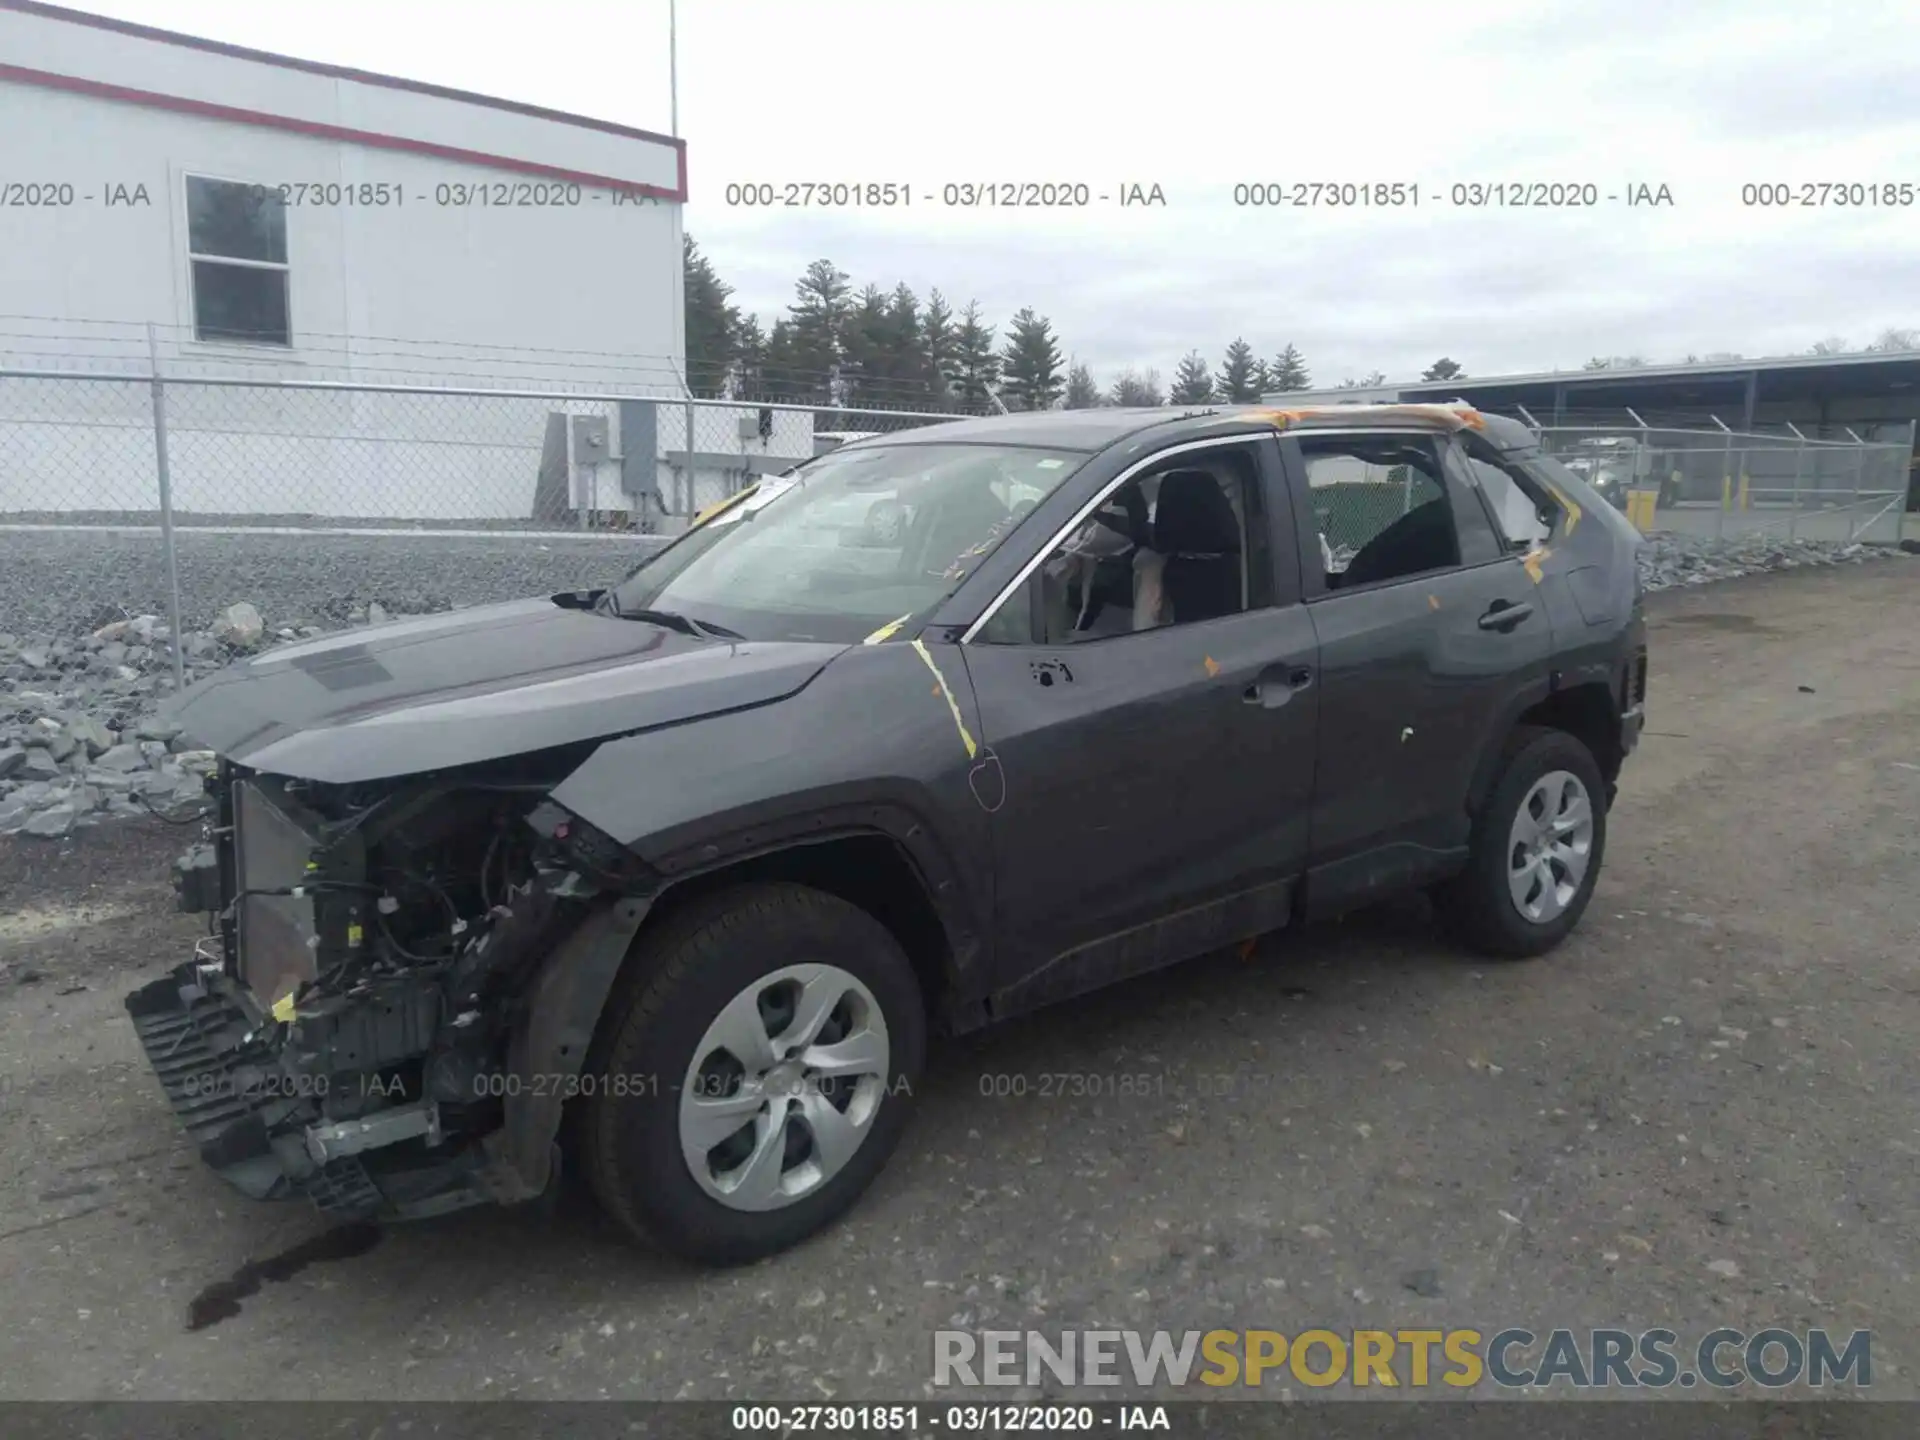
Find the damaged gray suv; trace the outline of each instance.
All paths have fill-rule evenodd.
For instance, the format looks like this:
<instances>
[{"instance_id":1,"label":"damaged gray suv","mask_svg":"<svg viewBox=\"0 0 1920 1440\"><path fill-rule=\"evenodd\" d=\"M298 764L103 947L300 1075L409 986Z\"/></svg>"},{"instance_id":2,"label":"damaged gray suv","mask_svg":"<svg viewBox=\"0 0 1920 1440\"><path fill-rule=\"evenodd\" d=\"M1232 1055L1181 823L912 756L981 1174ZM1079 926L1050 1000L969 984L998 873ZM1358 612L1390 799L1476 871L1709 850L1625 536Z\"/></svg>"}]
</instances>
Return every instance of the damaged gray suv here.
<instances>
[{"instance_id":1,"label":"damaged gray suv","mask_svg":"<svg viewBox=\"0 0 1920 1440\"><path fill-rule=\"evenodd\" d=\"M902 1137L931 1034L960 1032L1397 890L1427 889L1443 924L1480 952L1520 958L1550 950L1577 923L1594 889L1618 774L1640 731L1647 672L1634 530L1517 425L1458 406L1050 412L944 424L849 444L742 494L610 587L440 614L287 645L232 667L178 697L174 718L219 756L203 841L175 864L181 907L209 916L194 958L127 997L127 1008L163 1087L207 1163L251 1197L303 1197L344 1218L413 1217L549 1195L566 1158L624 1227L672 1251L735 1263L791 1245L849 1208Z\"/></svg>"}]
</instances>

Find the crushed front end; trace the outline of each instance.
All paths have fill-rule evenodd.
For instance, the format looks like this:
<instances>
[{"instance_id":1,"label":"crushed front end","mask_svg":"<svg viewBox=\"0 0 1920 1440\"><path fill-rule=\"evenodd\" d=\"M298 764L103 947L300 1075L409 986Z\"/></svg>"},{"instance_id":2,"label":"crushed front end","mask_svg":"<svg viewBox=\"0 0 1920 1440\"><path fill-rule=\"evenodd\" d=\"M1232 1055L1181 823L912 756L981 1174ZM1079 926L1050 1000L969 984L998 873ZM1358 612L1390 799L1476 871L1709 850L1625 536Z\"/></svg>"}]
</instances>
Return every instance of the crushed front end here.
<instances>
[{"instance_id":1,"label":"crushed front end","mask_svg":"<svg viewBox=\"0 0 1920 1440\"><path fill-rule=\"evenodd\" d=\"M243 1192L258 1199L305 1198L340 1218L418 1218L478 1203L529 1200L546 1188L568 1069L577 1077L592 1016L637 924L654 879L630 854L544 797L579 757L553 756L368 785L332 785L255 773L225 762L208 783L212 799L202 841L174 865L179 908L211 917L193 959L127 996L127 1011L169 1100L205 1162Z\"/></svg>"}]
</instances>

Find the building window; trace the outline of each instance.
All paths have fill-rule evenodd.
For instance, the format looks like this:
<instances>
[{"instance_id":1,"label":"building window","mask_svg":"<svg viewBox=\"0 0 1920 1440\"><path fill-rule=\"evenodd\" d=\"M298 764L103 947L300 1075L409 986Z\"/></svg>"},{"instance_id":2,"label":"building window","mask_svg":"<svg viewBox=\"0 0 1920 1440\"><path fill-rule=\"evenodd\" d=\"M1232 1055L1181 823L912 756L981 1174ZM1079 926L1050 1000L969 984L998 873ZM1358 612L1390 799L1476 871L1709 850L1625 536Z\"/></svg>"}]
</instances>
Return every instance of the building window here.
<instances>
[{"instance_id":1,"label":"building window","mask_svg":"<svg viewBox=\"0 0 1920 1440\"><path fill-rule=\"evenodd\" d=\"M190 259L195 335L198 340L291 346L285 203L276 188L188 175L186 185Z\"/></svg>"}]
</instances>

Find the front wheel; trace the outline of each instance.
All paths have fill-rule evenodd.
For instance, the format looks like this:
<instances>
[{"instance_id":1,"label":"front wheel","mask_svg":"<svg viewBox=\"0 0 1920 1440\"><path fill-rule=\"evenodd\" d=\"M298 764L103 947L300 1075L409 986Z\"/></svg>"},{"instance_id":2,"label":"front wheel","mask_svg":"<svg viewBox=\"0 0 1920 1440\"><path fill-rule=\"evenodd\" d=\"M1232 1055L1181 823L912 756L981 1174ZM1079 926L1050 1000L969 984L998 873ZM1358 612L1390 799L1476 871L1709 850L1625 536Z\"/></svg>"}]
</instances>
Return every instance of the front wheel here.
<instances>
[{"instance_id":1,"label":"front wheel","mask_svg":"<svg viewBox=\"0 0 1920 1440\"><path fill-rule=\"evenodd\" d=\"M590 1067L609 1081L596 1086L583 1121L584 1167L599 1201L630 1233L691 1259L723 1265L750 1261L795 1244L847 1210L883 1166L905 1126L924 1057L926 1025L922 997L910 962L885 926L850 903L807 887L785 883L745 886L699 900L640 943L612 996Z\"/></svg>"},{"instance_id":2,"label":"front wheel","mask_svg":"<svg viewBox=\"0 0 1920 1440\"><path fill-rule=\"evenodd\" d=\"M1601 867L1606 837L1605 785L1590 749L1575 736L1559 730L1523 726L1509 739L1494 787L1475 822L1467 870L1436 892L1437 905L1453 930L1472 947L1493 957L1524 958L1539 955L1559 944L1578 922L1590 900Z\"/></svg>"}]
</instances>

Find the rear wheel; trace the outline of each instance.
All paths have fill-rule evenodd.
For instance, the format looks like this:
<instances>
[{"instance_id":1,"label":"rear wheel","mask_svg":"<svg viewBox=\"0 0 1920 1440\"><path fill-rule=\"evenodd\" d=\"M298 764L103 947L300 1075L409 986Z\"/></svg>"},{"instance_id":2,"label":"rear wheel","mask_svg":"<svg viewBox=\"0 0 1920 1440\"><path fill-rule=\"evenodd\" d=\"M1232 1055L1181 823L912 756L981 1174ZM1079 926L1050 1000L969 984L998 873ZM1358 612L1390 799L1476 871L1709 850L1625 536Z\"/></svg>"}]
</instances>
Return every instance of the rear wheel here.
<instances>
[{"instance_id":1,"label":"rear wheel","mask_svg":"<svg viewBox=\"0 0 1920 1440\"><path fill-rule=\"evenodd\" d=\"M1606 830L1605 785L1591 751L1578 738L1561 730L1522 726L1507 742L1501 771L1475 823L1468 867L1436 893L1436 903L1453 930L1470 946L1492 956L1522 958L1538 955L1558 945L1579 921L1591 897L1602 863Z\"/></svg>"},{"instance_id":2,"label":"rear wheel","mask_svg":"<svg viewBox=\"0 0 1920 1440\"><path fill-rule=\"evenodd\" d=\"M615 990L590 1069L596 1081L583 1126L585 1170L601 1204L633 1234L689 1258L722 1265L755 1259L795 1244L846 1211L878 1172L900 1138L923 1063L926 1027L922 999L911 964L890 933L873 916L842 900L797 884L743 886L697 902L642 942Z\"/></svg>"}]
</instances>

